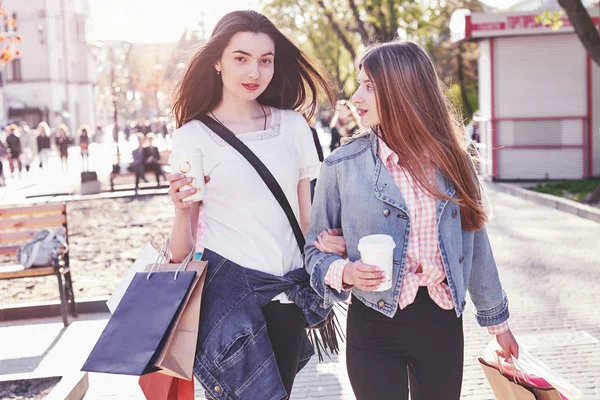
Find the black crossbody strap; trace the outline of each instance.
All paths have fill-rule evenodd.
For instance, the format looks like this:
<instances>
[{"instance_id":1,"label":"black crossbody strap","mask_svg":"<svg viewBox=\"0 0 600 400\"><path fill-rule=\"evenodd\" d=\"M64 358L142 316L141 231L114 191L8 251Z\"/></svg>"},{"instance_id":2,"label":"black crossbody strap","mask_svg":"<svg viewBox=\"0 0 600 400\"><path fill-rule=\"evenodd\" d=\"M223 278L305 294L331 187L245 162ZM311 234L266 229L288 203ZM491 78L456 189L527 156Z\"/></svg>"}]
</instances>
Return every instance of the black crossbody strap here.
<instances>
[{"instance_id":1,"label":"black crossbody strap","mask_svg":"<svg viewBox=\"0 0 600 400\"><path fill-rule=\"evenodd\" d=\"M241 154L255 169L279 203L286 215L291 226L299 247L302 254L304 254L305 239L300 226L291 206L283 190L269 170L255 154L240 140L236 136L232 131L209 116L204 116L198 119Z\"/></svg>"}]
</instances>

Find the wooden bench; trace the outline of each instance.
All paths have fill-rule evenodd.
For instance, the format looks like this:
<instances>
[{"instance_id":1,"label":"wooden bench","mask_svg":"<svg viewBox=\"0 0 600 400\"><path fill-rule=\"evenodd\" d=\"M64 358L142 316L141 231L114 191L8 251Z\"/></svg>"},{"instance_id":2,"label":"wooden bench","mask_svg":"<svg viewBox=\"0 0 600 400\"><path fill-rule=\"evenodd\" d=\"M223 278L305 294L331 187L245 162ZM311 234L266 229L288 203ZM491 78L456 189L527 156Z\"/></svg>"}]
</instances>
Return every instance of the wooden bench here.
<instances>
[{"instance_id":1,"label":"wooden bench","mask_svg":"<svg viewBox=\"0 0 600 400\"><path fill-rule=\"evenodd\" d=\"M117 173L111 172L110 177L110 188L111 192L114 191L115 181L123 177L135 177L135 173L127 169L133 160L131 154L125 156L121 155L121 162L122 170ZM161 169L165 172L165 167L169 165L169 158L172 151L164 150L160 152L160 161ZM144 175L146 177L155 178L155 174L154 171L146 171ZM136 185L135 189L136 191L139 189Z\"/></svg>"},{"instance_id":2,"label":"wooden bench","mask_svg":"<svg viewBox=\"0 0 600 400\"><path fill-rule=\"evenodd\" d=\"M20 245L32 239L36 232L44 228L51 228L64 227L67 234L67 245L52 262L51 265L27 268L18 264L0 266L0 280L34 277L56 276L58 280L58 286L61 304L61 312L64 325L68 327L68 310L75 318L77 314L69 263L66 203L60 204L47 204L6 208L0 208L0 254L14 257L16 263L16 254Z\"/></svg>"}]
</instances>

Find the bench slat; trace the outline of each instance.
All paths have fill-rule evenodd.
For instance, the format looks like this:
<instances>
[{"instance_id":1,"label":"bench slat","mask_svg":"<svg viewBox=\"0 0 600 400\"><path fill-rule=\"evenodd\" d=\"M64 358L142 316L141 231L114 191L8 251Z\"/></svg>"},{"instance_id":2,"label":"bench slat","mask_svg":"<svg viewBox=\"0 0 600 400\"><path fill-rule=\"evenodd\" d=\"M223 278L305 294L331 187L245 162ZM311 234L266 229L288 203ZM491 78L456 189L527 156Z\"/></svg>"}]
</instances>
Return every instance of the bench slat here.
<instances>
[{"instance_id":1,"label":"bench slat","mask_svg":"<svg viewBox=\"0 0 600 400\"><path fill-rule=\"evenodd\" d=\"M17 228L32 228L43 227L60 226L66 223L66 216L62 214L58 214L56 215L51 215L39 217L26 217L8 218L0 219L0 230L11 230Z\"/></svg>"},{"instance_id":2,"label":"bench slat","mask_svg":"<svg viewBox=\"0 0 600 400\"><path fill-rule=\"evenodd\" d=\"M27 230L25 231L14 231L4 232L0 231L0 243L7 243L23 241L27 241L31 240L37 231L38 230Z\"/></svg>"},{"instance_id":3,"label":"bench slat","mask_svg":"<svg viewBox=\"0 0 600 400\"><path fill-rule=\"evenodd\" d=\"M18 245L15 245L11 246L4 246L0 247L0 255L11 255L16 254L19 247Z\"/></svg>"},{"instance_id":4,"label":"bench slat","mask_svg":"<svg viewBox=\"0 0 600 400\"><path fill-rule=\"evenodd\" d=\"M0 267L0 280L7 279L21 278L28 277L37 277L53 275L56 273L54 267L34 267L26 269L21 265L12 265L10 266L4 266Z\"/></svg>"},{"instance_id":5,"label":"bench slat","mask_svg":"<svg viewBox=\"0 0 600 400\"><path fill-rule=\"evenodd\" d=\"M56 204L43 204L31 206L0 208L0 217L22 216L26 216L43 214L47 214L62 213L66 212L66 204L62 203Z\"/></svg>"}]
</instances>

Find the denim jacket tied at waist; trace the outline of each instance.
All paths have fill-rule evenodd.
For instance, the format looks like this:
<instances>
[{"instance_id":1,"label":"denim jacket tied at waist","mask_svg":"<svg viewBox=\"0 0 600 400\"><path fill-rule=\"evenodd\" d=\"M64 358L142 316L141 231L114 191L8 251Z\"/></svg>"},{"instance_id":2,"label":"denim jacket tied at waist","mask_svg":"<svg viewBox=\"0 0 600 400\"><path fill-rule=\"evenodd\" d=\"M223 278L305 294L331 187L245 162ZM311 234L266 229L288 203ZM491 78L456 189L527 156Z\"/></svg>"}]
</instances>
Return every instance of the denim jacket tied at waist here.
<instances>
[{"instance_id":1,"label":"denim jacket tied at waist","mask_svg":"<svg viewBox=\"0 0 600 400\"><path fill-rule=\"evenodd\" d=\"M262 308L278 294L285 292L289 299L301 308L309 325L314 326L325 320L332 307L323 309L323 299L310 287L310 277L304 269L294 270L282 277L245 268L207 249L204 253L202 259L208 261L207 274L202 299L200 323L194 368L194 372L211 398L218 399L249 399L278 400L286 398L287 394L280 377L277 365L268 335ZM302 349L298 371L304 367L315 352L307 336Z\"/></svg>"}]
</instances>

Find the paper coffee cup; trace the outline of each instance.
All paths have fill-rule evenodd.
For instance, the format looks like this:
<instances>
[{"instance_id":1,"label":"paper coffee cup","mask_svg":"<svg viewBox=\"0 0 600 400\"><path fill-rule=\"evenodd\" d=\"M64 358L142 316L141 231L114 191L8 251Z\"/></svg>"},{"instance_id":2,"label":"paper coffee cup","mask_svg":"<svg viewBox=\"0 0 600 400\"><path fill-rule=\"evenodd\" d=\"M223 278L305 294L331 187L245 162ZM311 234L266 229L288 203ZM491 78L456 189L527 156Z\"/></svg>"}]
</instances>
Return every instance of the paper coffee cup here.
<instances>
[{"instance_id":1,"label":"paper coffee cup","mask_svg":"<svg viewBox=\"0 0 600 400\"><path fill-rule=\"evenodd\" d=\"M196 152L173 154L171 156L171 169L172 173L181 173L194 180L191 183L182 187L179 191L186 191L194 188L197 189L196 193L183 199L182 202L193 202L203 200L206 196L206 185L204 179L203 161L202 152Z\"/></svg>"},{"instance_id":2,"label":"paper coffee cup","mask_svg":"<svg viewBox=\"0 0 600 400\"><path fill-rule=\"evenodd\" d=\"M366 236L360 239L358 245L358 249L361 255L362 262L368 265L372 265L377 267L385 273L385 280L376 291L385 291L391 289L392 285L393 267L393 252L396 246L395 242L391 236L382 234L375 234Z\"/></svg>"}]
</instances>

